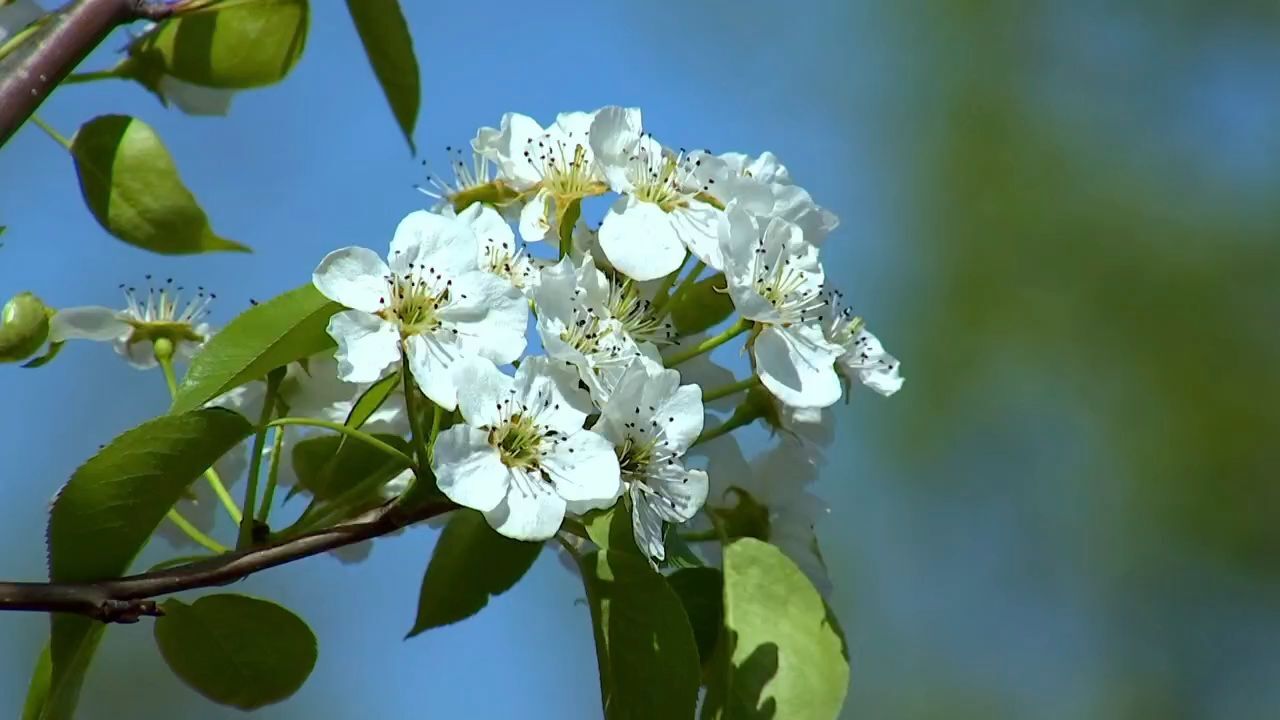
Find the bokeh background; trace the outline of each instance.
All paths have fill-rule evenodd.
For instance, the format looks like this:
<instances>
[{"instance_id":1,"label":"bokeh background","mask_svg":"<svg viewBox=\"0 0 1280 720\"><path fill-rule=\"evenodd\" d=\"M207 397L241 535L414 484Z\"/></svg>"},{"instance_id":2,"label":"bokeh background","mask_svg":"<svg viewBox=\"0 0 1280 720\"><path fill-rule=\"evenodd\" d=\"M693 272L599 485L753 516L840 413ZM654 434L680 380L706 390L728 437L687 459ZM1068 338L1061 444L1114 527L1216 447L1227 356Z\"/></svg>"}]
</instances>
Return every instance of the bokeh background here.
<instances>
[{"instance_id":1,"label":"bokeh background","mask_svg":"<svg viewBox=\"0 0 1280 720\"><path fill-rule=\"evenodd\" d=\"M839 429L816 489L834 508L818 529L855 660L846 717L883 719L1280 718L1280 63L1280 11L1274 2L1077 1L543 3L404 3L423 68L424 107L416 138L427 162L444 170L445 152L512 109L549 121L557 111L619 103L643 106L647 127L672 144L780 154L800 183L844 220L825 248L828 270L906 369L907 387L891 400L862 392L836 411ZM340 3L316 2L307 54L282 86L237 95L229 119L188 119L129 83L95 83L60 89L41 113L66 134L99 112L133 113L157 128L220 233L253 246L255 254L163 259L110 239L85 211L66 152L31 126L0 151L0 290L32 289L53 305L114 304L117 285L153 272L216 288L215 323L302 281L325 251L350 243L382 247L399 217L424 203L412 186L424 174L395 127ZM464 717L597 718L595 654L579 583L546 552L522 583L470 621L404 642L435 533L425 527L379 543L368 561L348 568L325 556L255 577L235 588L287 603L316 628L322 650L315 673L295 698L257 713L266 718ZM54 491L99 444L166 407L163 380L129 368L102 345L77 343L43 371L0 368L5 411L0 418L0 576L43 578L43 514ZM162 665L145 625L112 628L84 688L81 717L239 717L192 694ZM0 615L0 716L16 716L48 623L39 615ZM123 36L94 53L84 67L109 66Z\"/></svg>"}]
</instances>

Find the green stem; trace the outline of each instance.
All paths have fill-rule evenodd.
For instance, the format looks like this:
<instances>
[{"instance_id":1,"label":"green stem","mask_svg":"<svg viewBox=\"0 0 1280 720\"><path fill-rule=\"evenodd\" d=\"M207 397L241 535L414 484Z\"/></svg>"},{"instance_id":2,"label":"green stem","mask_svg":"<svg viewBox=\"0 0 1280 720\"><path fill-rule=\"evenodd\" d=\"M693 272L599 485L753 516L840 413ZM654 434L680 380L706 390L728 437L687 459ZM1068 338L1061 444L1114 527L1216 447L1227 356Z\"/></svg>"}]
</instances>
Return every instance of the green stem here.
<instances>
[{"instance_id":1,"label":"green stem","mask_svg":"<svg viewBox=\"0 0 1280 720\"><path fill-rule=\"evenodd\" d=\"M757 376L752 377L739 381L735 382L704 392L702 400L704 404L747 390L761 382Z\"/></svg>"},{"instance_id":2,"label":"green stem","mask_svg":"<svg viewBox=\"0 0 1280 720\"><path fill-rule=\"evenodd\" d=\"M720 539L720 535L715 529L698 532L681 533L680 538L689 542L699 542L716 541Z\"/></svg>"},{"instance_id":3,"label":"green stem","mask_svg":"<svg viewBox=\"0 0 1280 720\"><path fill-rule=\"evenodd\" d=\"M752 328L752 323L744 319L740 318L719 334L706 339L693 347L663 357L666 367L671 368L714 349Z\"/></svg>"},{"instance_id":4,"label":"green stem","mask_svg":"<svg viewBox=\"0 0 1280 720\"><path fill-rule=\"evenodd\" d=\"M31 121L65 149L71 151L71 141L45 122L38 116L34 114L30 116Z\"/></svg>"},{"instance_id":5,"label":"green stem","mask_svg":"<svg viewBox=\"0 0 1280 720\"><path fill-rule=\"evenodd\" d=\"M418 407L417 387L412 374L409 364L407 348L402 348L402 377L404 385L405 407L409 420L412 437L411 446L420 466L424 466L429 459L425 443L427 437L422 428L422 419Z\"/></svg>"},{"instance_id":6,"label":"green stem","mask_svg":"<svg viewBox=\"0 0 1280 720\"><path fill-rule=\"evenodd\" d=\"M704 430L692 444L691 447L713 440L721 436L729 433L738 428L746 425L752 422L756 419L753 415L745 413L735 414L723 423L713 428L708 428Z\"/></svg>"},{"instance_id":7,"label":"green stem","mask_svg":"<svg viewBox=\"0 0 1280 720\"><path fill-rule=\"evenodd\" d=\"M268 427L276 427L292 425L309 426L329 429L357 440L377 449L383 453L402 461L411 468L415 466L413 459L394 447L365 432L347 426L341 423L319 419L298 417L288 417L275 420L267 424Z\"/></svg>"},{"instance_id":8,"label":"green stem","mask_svg":"<svg viewBox=\"0 0 1280 720\"><path fill-rule=\"evenodd\" d=\"M706 263L700 260L694 266L690 272L680 284L672 295L669 301L665 303L663 311L658 314L658 319L665 317L673 308L677 302L698 280L701 273L706 269Z\"/></svg>"},{"instance_id":9,"label":"green stem","mask_svg":"<svg viewBox=\"0 0 1280 720\"><path fill-rule=\"evenodd\" d=\"M250 455L249 473L243 501L243 516L239 526L237 549L243 549L251 546L259 480L261 473L262 454L265 448L267 426L274 409L275 397L284 373L274 370L267 376L267 385Z\"/></svg>"},{"instance_id":10,"label":"green stem","mask_svg":"<svg viewBox=\"0 0 1280 720\"><path fill-rule=\"evenodd\" d=\"M65 78L61 84L65 85L76 84L109 79L127 79L113 70L104 70L102 71L94 71L79 73L72 73Z\"/></svg>"},{"instance_id":11,"label":"green stem","mask_svg":"<svg viewBox=\"0 0 1280 720\"><path fill-rule=\"evenodd\" d=\"M573 231L581 215L581 198L572 200L562 209L557 206L557 222L560 245L559 250L559 257L564 258L572 248L573 242Z\"/></svg>"},{"instance_id":12,"label":"green stem","mask_svg":"<svg viewBox=\"0 0 1280 720\"><path fill-rule=\"evenodd\" d=\"M429 438L426 451L427 451L428 463L433 458L434 452L434 446L442 426L444 410L439 406L433 403L434 409L431 428L430 427Z\"/></svg>"},{"instance_id":13,"label":"green stem","mask_svg":"<svg viewBox=\"0 0 1280 720\"><path fill-rule=\"evenodd\" d=\"M175 509L171 508L167 514L167 518L190 538L198 544L213 552L220 554L228 552L227 548L203 533Z\"/></svg>"},{"instance_id":14,"label":"green stem","mask_svg":"<svg viewBox=\"0 0 1280 720\"><path fill-rule=\"evenodd\" d=\"M38 30L47 20L52 15L47 15L38 19L28 26L16 33L2 44L0 44L0 59L2 59L13 51L23 42Z\"/></svg>"},{"instance_id":15,"label":"green stem","mask_svg":"<svg viewBox=\"0 0 1280 720\"><path fill-rule=\"evenodd\" d=\"M662 309L670 299L669 294L671 289L687 262L690 255L686 252L685 256L678 268L664 278L654 293L652 304L652 310L656 312Z\"/></svg>"},{"instance_id":16,"label":"green stem","mask_svg":"<svg viewBox=\"0 0 1280 720\"><path fill-rule=\"evenodd\" d=\"M237 503L232 497L216 471L212 466L205 470L204 475L215 495L219 500L235 524L239 526L242 521L242 513ZM177 383L172 361L172 357L174 350L172 342L166 338L158 338L154 344L154 355L163 372L171 397L175 396L177 391Z\"/></svg>"},{"instance_id":17,"label":"green stem","mask_svg":"<svg viewBox=\"0 0 1280 720\"><path fill-rule=\"evenodd\" d=\"M273 503L275 491L278 485L279 468L283 447L285 428L276 428L273 440L273 452L269 467L267 483L258 515L258 522L266 526Z\"/></svg>"}]
</instances>

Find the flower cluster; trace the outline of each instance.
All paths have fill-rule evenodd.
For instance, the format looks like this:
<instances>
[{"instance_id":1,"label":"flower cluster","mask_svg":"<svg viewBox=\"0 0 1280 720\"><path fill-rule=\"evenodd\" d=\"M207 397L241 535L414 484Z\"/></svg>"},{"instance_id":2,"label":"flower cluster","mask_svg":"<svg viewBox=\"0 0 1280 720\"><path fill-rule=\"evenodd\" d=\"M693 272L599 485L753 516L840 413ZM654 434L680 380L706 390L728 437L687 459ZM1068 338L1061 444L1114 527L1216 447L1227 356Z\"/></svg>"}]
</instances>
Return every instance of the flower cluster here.
<instances>
[{"instance_id":1,"label":"flower cluster","mask_svg":"<svg viewBox=\"0 0 1280 720\"><path fill-rule=\"evenodd\" d=\"M819 250L838 223L834 214L818 205L775 156L672 149L644 130L639 109L608 107L589 113L563 113L546 127L524 115L506 114L497 128L481 128L467 157L456 154L452 178L433 177L425 190L436 206L408 214L395 229L386 255L356 245L335 250L320 260L311 280L320 293L344 307L327 324L338 350L287 372L285 400L294 411L340 424L363 389L396 371L405 382L404 395L384 412L382 430L422 445L420 472L454 503L480 511L498 533L525 541L545 541L566 528L565 520L616 506L629 514L637 545L656 564L668 558L673 526L699 522L687 535L772 537L771 526L796 549L811 545L815 501L800 478L761 483L756 472L692 468L686 453L758 418L791 435L816 422L857 382L889 396L903 385L898 363L828 285ZM127 310L71 309L54 316L53 337L111 340L135 362L144 363L156 338L164 337L185 353L197 349L210 332L201 322L208 298L180 307L166 286L142 298L130 289ZM747 353L747 378L691 382L711 351L737 338ZM690 330L675 319L705 316L716 305L694 291L709 284L725 311ZM595 227L582 219L585 198L614 196ZM707 428L708 413L727 402L733 416ZM223 400L244 412L253 395Z\"/></svg>"}]
</instances>

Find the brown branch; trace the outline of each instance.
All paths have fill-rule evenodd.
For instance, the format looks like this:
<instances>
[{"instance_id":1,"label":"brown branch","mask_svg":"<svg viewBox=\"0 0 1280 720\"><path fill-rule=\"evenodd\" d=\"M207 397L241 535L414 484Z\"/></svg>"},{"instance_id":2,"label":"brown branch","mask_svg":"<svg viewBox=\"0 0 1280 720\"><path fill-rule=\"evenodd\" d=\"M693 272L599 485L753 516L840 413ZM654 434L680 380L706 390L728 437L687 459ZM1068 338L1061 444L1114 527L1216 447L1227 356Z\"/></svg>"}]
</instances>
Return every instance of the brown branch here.
<instances>
[{"instance_id":1,"label":"brown branch","mask_svg":"<svg viewBox=\"0 0 1280 720\"><path fill-rule=\"evenodd\" d=\"M146 0L76 0L55 13L30 37L0 61L0 146L1 148L61 81L118 26L140 19L163 20L174 12L173 5Z\"/></svg>"},{"instance_id":2,"label":"brown branch","mask_svg":"<svg viewBox=\"0 0 1280 720\"><path fill-rule=\"evenodd\" d=\"M384 535L457 508L448 501L435 501L410 510L389 503L342 524L271 544L158 571L94 582L66 583L0 582L0 610L76 613L108 623L135 623L141 616L156 616L164 614L152 598L181 591L229 584L254 573L334 549Z\"/></svg>"}]
</instances>

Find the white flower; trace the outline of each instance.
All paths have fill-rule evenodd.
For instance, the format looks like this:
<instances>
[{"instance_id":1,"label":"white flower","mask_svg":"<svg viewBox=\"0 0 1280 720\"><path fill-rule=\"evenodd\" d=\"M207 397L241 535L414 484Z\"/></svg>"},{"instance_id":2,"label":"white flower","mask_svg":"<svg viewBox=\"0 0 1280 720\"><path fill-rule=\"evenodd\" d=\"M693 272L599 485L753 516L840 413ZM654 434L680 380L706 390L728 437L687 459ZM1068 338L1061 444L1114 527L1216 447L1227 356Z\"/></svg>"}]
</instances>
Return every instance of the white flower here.
<instances>
[{"instance_id":1,"label":"white flower","mask_svg":"<svg viewBox=\"0 0 1280 720\"><path fill-rule=\"evenodd\" d=\"M478 241L478 264L481 269L505 280L526 295L530 294L541 281L541 272L544 262L531 257L522 246L518 245L515 235L506 221L493 207L480 203L473 203L456 216L468 225Z\"/></svg>"},{"instance_id":2,"label":"white flower","mask_svg":"<svg viewBox=\"0 0 1280 720\"><path fill-rule=\"evenodd\" d=\"M532 541L549 539L559 528L567 510L578 512L612 506L621 492L618 461L607 439L582 428L589 406L588 398L576 388L577 378L543 356L524 358L513 379L482 360L459 368L459 408L465 421L442 432L435 443L431 464L441 491L458 504L481 511L494 529L510 538Z\"/></svg>"},{"instance_id":3,"label":"white flower","mask_svg":"<svg viewBox=\"0 0 1280 720\"><path fill-rule=\"evenodd\" d=\"M607 212L599 230L600 243L611 264L633 279L643 281L659 278L676 271L684 260L687 248L710 267L719 270L723 265L717 232L721 211L696 196L705 187L695 173L701 159L671 152L647 134L638 134L618 155L608 156L597 149L604 162L611 189L622 195Z\"/></svg>"},{"instance_id":4,"label":"white flower","mask_svg":"<svg viewBox=\"0 0 1280 720\"><path fill-rule=\"evenodd\" d=\"M705 458L711 487L706 503L707 510L717 514L734 535L746 534L773 544L791 559L824 596L829 596L832 587L814 532L816 521L830 512L827 504L809 492L822 460L815 447L785 438L762 456L746 460L735 438L727 436L697 447L691 452Z\"/></svg>"},{"instance_id":5,"label":"white flower","mask_svg":"<svg viewBox=\"0 0 1280 720\"><path fill-rule=\"evenodd\" d=\"M609 440L616 449L621 472L631 501L632 522L637 544L654 562L665 559L664 523L682 523L691 519L706 500L708 484L706 472L684 468L682 457L702 431L704 419L701 389L695 385L680 385L680 374L646 358L637 358L630 365L601 411L601 416L593 429Z\"/></svg>"},{"instance_id":6,"label":"white flower","mask_svg":"<svg viewBox=\"0 0 1280 720\"><path fill-rule=\"evenodd\" d=\"M450 163L454 178L452 182L434 174L427 174L428 187L418 186L417 190L437 201L431 210L437 212L454 208L454 200L460 196L491 185L496 179L493 162L479 151L482 144L487 143L493 129L487 128L482 130L472 142L472 149L470 153L470 164L463 160L463 149L448 146L445 151L454 155Z\"/></svg>"},{"instance_id":7,"label":"white flower","mask_svg":"<svg viewBox=\"0 0 1280 720\"><path fill-rule=\"evenodd\" d=\"M893 356L886 352L878 339L866 329L862 319L854 316L850 308L840 306L844 296L838 291L833 291L829 299L828 317L823 327L828 340L840 346L843 352L837 360L836 367L842 374L865 385L881 395L890 396L900 390L905 380L900 376L900 362Z\"/></svg>"},{"instance_id":8,"label":"white flower","mask_svg":"<svg viewBox=\"0 0 1280 720\"><path fill-rule=\"evenodd\" d=\"M827 235L839 225L835 214L817 205L805 189L794 184L788 170L772 153L766 152L755 158L739 153L726 153L716 157L703 156L701 166L695 171L707 189L707 193L717 198L726 206L732 202L760 219L762 224L775 217L790 221L800 227L807 242L819 246Z\"/></svg>"},{"instance_id":9,"label":"white flower","mask_svg":"<svg viewBox=\"0 0 1280 720\"><path fill-rule=\"evenodd\" d=\"M323 295L352 309L334 314L327 329L338 343L338 374L344 381L361 383L377 381L406 351L410 370L425 395L442 408L452 410L457 404L452 368L467 358L481 357L499 364L515 361L526 346L527 303L511 284L479 269L477 241L466 222L418 210L401 220L390 245L389 266L371 250L352 246L328 254L316 269L312 281Z\"/></svg>"},{"instance_id":10,"label":"white flower","mask_svg":"<svg viewBox=\"0 0 1280 720\"><path fill-rule=\"evenodd\" d=\"M841 394L841 385L833 364L844 350L825 337L820 321L828 305L821 293L824 276L816 248L805 241L798 226L779 218L771 219L763 233L759 232L754 219L736 206L729 209L726 222L721 227L729 294L742 317L765 326L754 339L752 348L756 371L765 387L783 402L797 408L826 407L836 402Z\"/></svg>"},{"instance_id":11,"label":"white flower","mask_svg":"<svg viewBox=\"0 0 1280 720\"><path fill-rule=\"evenodd\" d=\"M119 310L97 306L67 308L57 312L50 322L50 341L55 342L77 339L112 342L116 350L134 366L142 369L153 368L157 363L154 351L154 340L167 339L174 345L174 359L188 359L196 353L211 334L210 328L203 320L207 314L209 304L217 297L199 287L196 295L184 303L182 297L183 287L174 287L172 278L159 288L149 288L144 299L140 299L134 287L121 286L125 296L125 309Z\"/></svg>"},{"instance_id":12,"label":"white flower","mask_svg":"<svg viewBox=\"0 0 1280 720\"><path fill-rule=\"evenodd\" d=\"M162 75L156 83L156 91L166 102L171 103L184 113L193 116L227 116L235 91L230 89L206 87L183 81L168 75Z\"/></svg>"},{"instance_id":13,"label":"white flower","mask_svg":"<svg viewBox=\"0 0 1280 720\"><path fill-rule=\"evenodd\" d=\"M544 129L533 119L517 113L504 114L499 129L483 128L477 136L475 146L477 152L495 163L499 170L499 178L519 192L538 190L521 211L519 230L525 242L536 242L555 236L557 215L568 202L603 192L607 187L603 170L595 155L597 147L609 152L617 152L624 137L639 131L640 111L633 108L607 107L591 113L573 112L560 114L552 125Z\"/></svg>"},{"instance_id":14,"label":"white flower","mask_svg":"<svg viewBox=\"0 0 1280 720\"><path fill-rule=\"evenodd\" d=\"M547 355L575 366L597 404L603 404L633 358L643 354L657 359L656 343L668 343L674 331L668 321L657 319L648 301L640 298L638 289L629 283L614 285L595 266L592 256L588 253L579 267L566 258L542 272L542 283L534 293L538 319L537 326Z\"/></svg>"}]
</instances>

